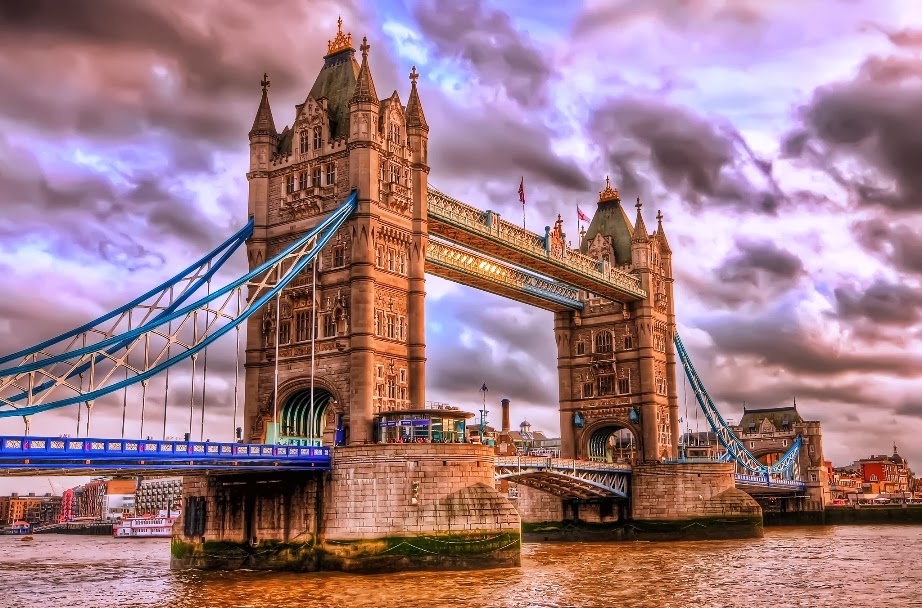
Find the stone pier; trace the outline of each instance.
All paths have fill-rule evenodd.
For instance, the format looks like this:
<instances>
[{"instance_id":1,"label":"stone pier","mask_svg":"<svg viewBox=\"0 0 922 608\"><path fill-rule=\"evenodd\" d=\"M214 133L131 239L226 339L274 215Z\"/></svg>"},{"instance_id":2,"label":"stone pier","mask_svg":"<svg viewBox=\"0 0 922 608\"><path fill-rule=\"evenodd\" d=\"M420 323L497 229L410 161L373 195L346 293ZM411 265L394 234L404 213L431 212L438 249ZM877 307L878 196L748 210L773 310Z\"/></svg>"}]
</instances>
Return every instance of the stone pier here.
<instances>
[{"instance_id":1,"label":"stone pier","mask_svg":"<svg viewBox=\"0 0 922 608\"><path fill-rule=\"evenodd\" d=\"M332 472L213 476L185 479L183 516L174 526L172 568L326 570L374 572L420 569L451 569L514 566L519 564L521 537L520 519L513 505L493 488L494 465L492 447L463 444L391 444L336 447Z\"/></svg>"},{"instance_id":2,"label":"stone pier","mask_svg":"<svg viewBox=\"0 0 922 608\"><path fill-rule=\"evenodd\" d=\"M654 540L693 539L756 538L763 536L761 508L753 498L735 487L734 463L692 463L670 464L653 463L637 465L633 468L631 499L632 536Z\"/></svg>"}]
</instances>

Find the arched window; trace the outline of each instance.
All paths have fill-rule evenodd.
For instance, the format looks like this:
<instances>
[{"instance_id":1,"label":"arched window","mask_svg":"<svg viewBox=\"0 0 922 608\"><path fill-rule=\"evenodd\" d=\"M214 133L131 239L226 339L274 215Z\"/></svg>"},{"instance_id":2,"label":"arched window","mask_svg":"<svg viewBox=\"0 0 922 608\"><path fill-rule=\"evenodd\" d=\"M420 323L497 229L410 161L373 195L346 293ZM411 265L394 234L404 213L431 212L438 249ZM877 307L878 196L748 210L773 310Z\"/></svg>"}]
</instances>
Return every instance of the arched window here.
<instances>
[{"instance_id":1,"label":"arched window","mask_svg":"<svg viewBox=\"0 0 922 608\"><path fill-rule=\"evenodd\" d=\"M322 145L322 127L314 127L313 132L313 148L318 151Z\"/></svg>"},{"instance_id":2,"label":"arched window","mask_svg":"<svg viewBox=\"0 0 922 608\"><path fill-rule=\"evenodd\" d=\"M595 338L595 353L608 353L612 352L612 334L608 331L600 331Z\"/></svg>"}]
</instances>

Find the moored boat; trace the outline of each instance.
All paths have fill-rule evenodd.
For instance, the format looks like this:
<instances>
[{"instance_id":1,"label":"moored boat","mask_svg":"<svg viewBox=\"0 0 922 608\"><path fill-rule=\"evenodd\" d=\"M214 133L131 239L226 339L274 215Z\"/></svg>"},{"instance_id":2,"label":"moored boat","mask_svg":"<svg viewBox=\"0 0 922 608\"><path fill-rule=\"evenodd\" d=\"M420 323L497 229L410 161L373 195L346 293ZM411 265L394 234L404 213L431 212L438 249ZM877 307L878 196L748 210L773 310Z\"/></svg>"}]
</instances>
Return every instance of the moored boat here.
<instances>
[{"instance_id":1,"label":"moored boat","mask_svg":"<svg viewBox=\"0 0 922 608\"><path fill-rule=\"evenodd\" d=\"M169 517L161 517L144 516L140 517L130 517L124 518L113 526L113 536L117 538L170 538L172 535L172 528L175 518Z\"/></svg>"},{"instance_id":2,"label":"moored boat","mask_svg":"<svg viewBox=\"0 0 922 608\"><path fill-rule=\"evenodd\" d=\"M22 521L16 521L2 529L2 533L8 535L28 535L32 532L31 526L28 522Z\"/></svg>"}]
</instances>

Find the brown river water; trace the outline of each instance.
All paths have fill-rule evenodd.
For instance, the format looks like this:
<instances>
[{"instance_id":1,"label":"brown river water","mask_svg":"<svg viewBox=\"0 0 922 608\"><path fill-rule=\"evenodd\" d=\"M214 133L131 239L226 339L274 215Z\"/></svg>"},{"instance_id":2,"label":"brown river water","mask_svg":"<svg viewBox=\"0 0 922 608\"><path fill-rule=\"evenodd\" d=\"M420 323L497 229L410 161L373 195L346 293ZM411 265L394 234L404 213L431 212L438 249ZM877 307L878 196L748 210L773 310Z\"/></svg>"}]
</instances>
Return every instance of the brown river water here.
<instances>
[{"instance_id":1,"label":"brown river water","mask_svg":"<svg viewBox=\"0 0 922 608\"><path fill-rule=\"evenodd\" d=\"M849 526L829 527L769 528L762 540L658 543L548 543L524 544L521 568L455 572L414 572L380 575L356 575L336 573L178 572L169 571L169 540L37 534L33 542L21 542L18 537L0 537L0 607L168 607L172 608L309 606L313 607L430 606L541 607L588 606L686 607L887 606L922 606L922 526Z\"/></svg>"}]
</instances>

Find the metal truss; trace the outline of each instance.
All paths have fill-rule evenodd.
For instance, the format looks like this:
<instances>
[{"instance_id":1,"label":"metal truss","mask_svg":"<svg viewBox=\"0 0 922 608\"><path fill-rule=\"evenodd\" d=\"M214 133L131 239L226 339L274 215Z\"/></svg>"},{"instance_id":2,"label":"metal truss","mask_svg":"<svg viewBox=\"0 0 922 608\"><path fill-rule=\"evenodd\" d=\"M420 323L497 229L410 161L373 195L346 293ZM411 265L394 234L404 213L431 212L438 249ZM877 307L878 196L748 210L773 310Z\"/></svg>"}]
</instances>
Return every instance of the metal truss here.
<instances>
[{"instance_id":1,"label":"metal truss","mask_svg":"<svg viewBox=\"0 0 922 608\"><path fill-rule=\"evenodd\" d=\"M547 233L543 236L529 231L503 219L495 212L481 210L451 197L429 186L427 194L427 209L430 218L489 239L531 257L551 262L555 267L565 269L580 276L613 288L619 292L637 298L644 298L648 295L643 288L639 278L620 269L609 266L574 249L564 246L556 250L551 246Z\"/></svg>"},{"instance_id":2,"label":"metal truss","mask_svg":"<svg viewBox=\"0 0 922 608\"><path fill-rule=\"evenodd\" d=\"M565 498L628 498L631 467L626 465L590 462L568 459L511 456L513 457L496 457L496 480L507 480L524 485Z\"/></svg>"},{"instance_id":3,"label":"metal truss","mask_svg":"<svg viewBox=\"0 0 922 608\"><path fill-rule=\"evenodd\" d=\"M8 365L0 374L26 364L44 362L58 354L65 353L75 348L91 346L126 331L173 312L212 278L253 232L252 218L243 228L202 258L165 282L126 304L86 324L29 348L1 357L0 366ZM80 374L88 370L89 364L71 370L71 376ZM51 384L41 384L33 387L33 392L50 388ZM20 401L26 398L25 394L10 397L10 401ZM60 372L52 367L51 373Z\"/></svg>"},{"instance_id":4,"label":"metal truss","mask_svg":"<svg viewBox=\"0 0 922 608\"><path fill-rule=\"evenodd\" d=\"M582 310L583 304L579 299L579 290L574 286L551 279L510 264L487 257L447 240L431 236L428 241L426 260L428 266L440 266L466 279L473 279L501 295L508 295L509 290L525 295L530 302L538 301L536 305L554 310L568 309Z\"/></svg>"},{"instance_id":5,"label":"metal truss","mask_svg":"<svg viewBox=\"0 0 922 608\"><path fill-rule=\"evenodd\" d=\"M784 479L769 475L756 475L736 474L735 479L737 486L767 488L773 488L780 491L798 491L806 489L806 485L802 480L792 479Z\"/></svg>"},{"instance_id":6,"label":"metal truss","mask_svg":"<svg viewBox=\"0 0 922 608\"><path fill-rule=\"evenodd\" d=\"M209 284L207 295L180 308L175 305L158 313L153 312L146 322L91 344L52 355L42 355L46 342L25 353L24 362L15 367L0 370L0 417L25 416L82 402L88 402L133 384L144 382L158 373L184 360L192 358L221 336L237 327L274 297L312 261L356 207L357 192L353 191L347 199L320 223L273 258L222 288L212 292ZM190 300L196 286L199 291L206 280L203 275L197 280L192 280L185 299ZM77 335L81 331L75 330L69 334ZM82 375L88 376L86 385Z\"/></svg>"},{"instance_id":7,"label":"metal truss","mask_svg":"<svg viewBox=\"0 0 922 608\"><path fill-rule=\"evenodd\" d=\"M735 462L744 469L758 476L773 475L782 475L791 471L796 464L802 442L802 437L798 436L789 450L778 462L770 466L763 464L753 456L722 417L697 374L679 335L676 333L674 340L676 351L681 361L698 403L721 444L727 451L729 458L720 457L722 460Z\"/></svg>"}]
</instances>

